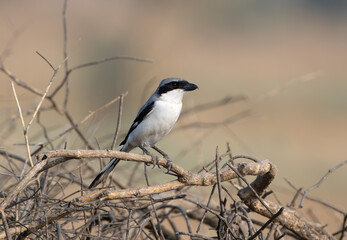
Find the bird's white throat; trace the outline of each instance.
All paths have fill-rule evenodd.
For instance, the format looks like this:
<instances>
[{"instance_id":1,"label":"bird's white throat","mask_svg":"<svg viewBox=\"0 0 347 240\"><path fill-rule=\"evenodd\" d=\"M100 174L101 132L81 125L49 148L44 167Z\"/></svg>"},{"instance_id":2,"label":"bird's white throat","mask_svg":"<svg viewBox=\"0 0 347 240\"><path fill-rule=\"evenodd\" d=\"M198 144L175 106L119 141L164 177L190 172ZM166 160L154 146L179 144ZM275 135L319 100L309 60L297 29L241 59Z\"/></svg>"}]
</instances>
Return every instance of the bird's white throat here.
<instances>
[{"instance_id":1,"label":"bird's white throat","mask_svg":"<svg viewBox=\"0 0 347 240\"><path fill-rule=\"evenodd\" d=\"M162 94L161 95L158 99L158 100L163 101L174 103L181 103L184 95L185 93L185 91L181 89L175 89Z\"/></svg>"}]
</instances>

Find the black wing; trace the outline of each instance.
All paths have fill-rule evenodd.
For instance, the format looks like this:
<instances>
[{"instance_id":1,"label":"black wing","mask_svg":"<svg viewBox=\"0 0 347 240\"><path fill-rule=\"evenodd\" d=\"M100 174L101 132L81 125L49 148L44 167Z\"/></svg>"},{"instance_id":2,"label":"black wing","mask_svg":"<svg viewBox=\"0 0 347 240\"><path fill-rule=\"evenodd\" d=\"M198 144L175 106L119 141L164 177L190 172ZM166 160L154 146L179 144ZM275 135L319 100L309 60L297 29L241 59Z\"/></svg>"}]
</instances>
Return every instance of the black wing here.
<instances>
[{"instance_id":1,"label":"black wing","mask_svg":"<svg viewBox=\"0 0 347 240\"><path fill-rule=\"evenodd\" d=\"M139 113L131 126L125 138L120 144L120 145L124 145L127 141L128 138L131 133L146 117L153 109L154 105L154 100L152 103L148 105L140 112Z\"/></svg>"}]
</instances>

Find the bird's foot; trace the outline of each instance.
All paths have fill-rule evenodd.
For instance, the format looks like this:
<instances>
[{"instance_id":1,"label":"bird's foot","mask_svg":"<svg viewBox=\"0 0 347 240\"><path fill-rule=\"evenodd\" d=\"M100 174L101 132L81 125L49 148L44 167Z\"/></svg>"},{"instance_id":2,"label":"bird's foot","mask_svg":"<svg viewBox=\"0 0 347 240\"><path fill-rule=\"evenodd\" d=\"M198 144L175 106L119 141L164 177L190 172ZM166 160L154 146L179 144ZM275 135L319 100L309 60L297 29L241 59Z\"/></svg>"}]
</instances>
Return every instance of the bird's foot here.
<instances>
[{"instance_id":1,"label":"bird's foot","mask_svg":"<svg viewBox=\"0 0 347 240\"><path fill-rule=\"evenodd\" d=\"M178 178L179 178L179 175L175 173L169 172L164 173Z\"/></svg>"},{"instance_id":2,"label":"bird's foot","mask_svg":"<svg viewBox=\"0 0 347 240\"><path fill-rule=\"evenodd\" d=\"M168 155L166 155L162 156L167 160L167 167L168 165L166 174L168 174L170 171L172 167L173 162L172 161L169 157Z\"/></svg>"},{"instance_id":3,"label":"bird's foot","mask_svg":"<svg viewBox=\"0 0 347 240\"><path fill-rule=\"evenodd\" d=\"M158 156L154 155L151 155L152 159L152 163L153 165L152 170L155 166L159 166L157 167L160 168L159 161L159 160Z\"/></svg>"},{"instance_id":4,"label":"bird's foot","mask_svg":"<svg viewBox=\"0 0 347 240\"><path fill-rule=\"evenodd\" d=\"M152 158L152 162L150 163L146 163L145 162L146 166L150 166L151 164L153 165L152 169L156 166L158 166L160 169L159 162L159 158L155 155L151 153L147 152L149 153L145 153L148 155Z\"/></svg>"}]
</instances>

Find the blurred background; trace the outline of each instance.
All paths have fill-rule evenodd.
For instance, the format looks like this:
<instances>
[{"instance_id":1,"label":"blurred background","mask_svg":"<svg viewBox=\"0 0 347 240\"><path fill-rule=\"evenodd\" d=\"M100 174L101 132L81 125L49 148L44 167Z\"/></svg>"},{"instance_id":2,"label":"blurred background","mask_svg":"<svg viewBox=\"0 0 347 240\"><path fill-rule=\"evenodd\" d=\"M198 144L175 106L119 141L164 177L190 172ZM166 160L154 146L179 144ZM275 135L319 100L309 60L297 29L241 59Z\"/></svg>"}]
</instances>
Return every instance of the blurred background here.
<instances>
[{"instance_id":1,"label":"blurred background","mask_svg":"<svg viewBox=\"0 0 347 240\"><path fill-rule=\"evenodd\" d=\"M297 187L307 188L316 183L328 170L347 158L347 66L347 1L277 1L273 0L255 1L106 1L74 0L68 2L67 14L68 52L68 63L70 67L107 57L128 56L152 59L152 63L118 60L77 70L71 74L69 80L70 94L68 109L77 122L89 113L122 93L129 92L124 101L120 141L129 128L139 108L156 88L161 79L168 77L180 77L199 85L199 90L185 95L184 109L230 97L248 96L246 100L183 116L172 133L157 145L163 149L181 166L194 171L215 158L216 145L221 153L226 151L226 142L230 143L233 154L245 154L261 160L268 159L277 165L279 172L273 186L280 194L284 202L289 201L295 192L285 181L284 177ZM0 4L0 50L2 62L11 73L30 85L44 91L52 75L52 70L34 51L40 52L56 67L63 62L63 38L62 17L63 1L36 1L2 0ZM0 110L1 130L0 149L25 155L24 139L19 119L10 120L18 113L8 77L0 72ZM109 149L116 126L117 104L88 121L80 127L96 146ZM329 176L318 189L310 192L310 196L324 200L346 211L347 203L347 170L345 165ZM54 112L41 113L40 119L53 135L69 127L69 123ZM16 86L22 110L32 109L38 102L38 97ZM207 123L220 123L245 111L247 115L235 121L210 127L181 128L187 124L200 122ZM33 145L44 140L41 127L34 123L28 137ZM84 147L75 135L71 134L67 143L70 150ZM331 215L322 221L332 225L337 218ZM59 84L63 75L62 70L53 84L53 89ZM123 163L118 167L125 169L133 163ZM58 102L63 102L63 93L56 97Z\"/></svg>"}]
</instances>

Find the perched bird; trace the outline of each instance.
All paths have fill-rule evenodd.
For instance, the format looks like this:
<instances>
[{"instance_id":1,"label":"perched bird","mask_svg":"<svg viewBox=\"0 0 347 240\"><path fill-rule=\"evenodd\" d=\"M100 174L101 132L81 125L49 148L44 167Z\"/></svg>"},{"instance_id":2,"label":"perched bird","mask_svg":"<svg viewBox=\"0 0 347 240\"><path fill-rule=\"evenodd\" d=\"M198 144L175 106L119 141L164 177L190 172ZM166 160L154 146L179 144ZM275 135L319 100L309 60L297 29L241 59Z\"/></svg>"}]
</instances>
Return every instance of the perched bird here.
<instances>
[{"instance_id":1,"label":"perched bird","mask_svg":"<svg viewBox=\"0 0 347 240\"><path fill-rule=\"evenodd\" d=\"M149 152L145 147L151 147L163 156L168 162L168 172L170 171L172 163L167 154L165 153L155 146L155 144L170 132L179 117L182 107L182 101L184 94L188 91L192 91L198 88L198 86L185 80L178 78L168 78L163 80L162 80L155 92L153 94L141 108L138 113L125 138L119 145L123 145L119 151L128 152L137 147L141 148L144 153L151 156L153 161L155 162L157 158ZM90 185L89 188L94 187L106 179L109 174L120 161L118 158L113 158L97 176Z\"/></svg>"}]
</instances>

